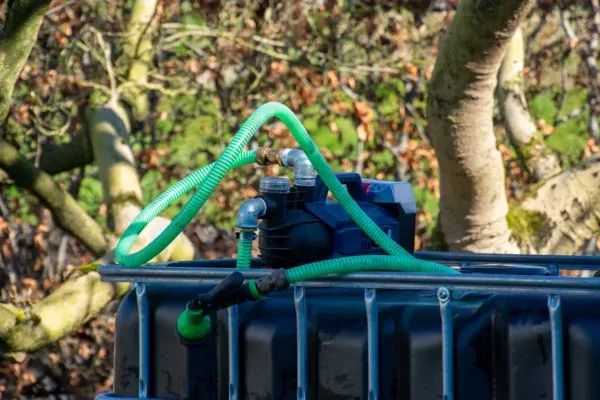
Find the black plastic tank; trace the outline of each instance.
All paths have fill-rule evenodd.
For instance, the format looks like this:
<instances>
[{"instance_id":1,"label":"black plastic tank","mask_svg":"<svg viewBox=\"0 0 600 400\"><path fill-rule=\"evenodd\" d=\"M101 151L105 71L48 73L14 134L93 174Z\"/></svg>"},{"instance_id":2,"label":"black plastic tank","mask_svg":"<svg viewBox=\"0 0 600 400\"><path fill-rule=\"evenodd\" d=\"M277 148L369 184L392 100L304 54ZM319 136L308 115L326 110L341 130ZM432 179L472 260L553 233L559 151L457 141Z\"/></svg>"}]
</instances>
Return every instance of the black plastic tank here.
<instances>
[{"instance_id":1,"label":"black plastic tank","mask_svg":"<svg viewBox=\"0 0 600 400\"><path fill-rule=\"evenodd\" d=\"M305 328L306 381L302 385L306 399L391 399L414 400L444 399L471 400L525 400L558 398L573 400L600 400L600 286L596 278L574 280L556 276L557 266L545 267L543 258L518 271L504 265L465 268L458 281L448 281L448 303L443 303L438 283L422 278L390 278L374 292L365 291L364 287L303 288ZM298 399L299 331L298 291L291 289L270 295L264 300L238 305L236 335L232 335L229 310L222 310L214 317L212 333L202 345L190 349L179 342L175 328L177 319L190 298L213 287L213 283L202 283L209 265L219 268L235 266L233 261L167 264L152 271L147 268L125 271L114 266L100 268L104 280L134 280L145 275L145 291L148 304L148 397L164 399L228 399L233 371L237 399ZM137 398L139 373L138 300L134 289L122 301L116 318L114 397ZM235 341L237 368L231 371L231 341ZM478 290L452 290L473 285L482 285ZM478 256L482 265L494 258ZM369 371L371 361L376 367L375 374ZM339 284L350 286L357 278ZM455 257L452 262L461 265L460 259ZM439 262L445 253L438 253ZM594 269L600 266L598 257Z\"/></svg>"}]
</instances>

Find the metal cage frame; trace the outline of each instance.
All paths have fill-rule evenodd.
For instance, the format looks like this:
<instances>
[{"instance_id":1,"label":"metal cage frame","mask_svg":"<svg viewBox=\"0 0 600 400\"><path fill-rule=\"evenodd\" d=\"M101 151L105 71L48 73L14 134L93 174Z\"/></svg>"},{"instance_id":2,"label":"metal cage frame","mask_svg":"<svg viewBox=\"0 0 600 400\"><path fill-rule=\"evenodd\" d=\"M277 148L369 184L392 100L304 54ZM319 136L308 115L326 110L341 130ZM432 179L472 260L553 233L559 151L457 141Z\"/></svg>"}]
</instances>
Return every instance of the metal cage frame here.
<instances>
[{"instance_id":1,"label":"metal cage frame","mask_svg":"<svg viewBox=\"0 0 600 400\"><path fill-rule=\"evenodd\" d=\"M547 295L551 332L553 400L565 399L564 387L563 332L561 294L600 294L600 278L561 277L560 272L566 270L591 270L600 276L600 256L553 256L486 254L415 251L415 257L433 261L457 268L467 273L460 275L451 275L385 272L360 272L308 281L292 285L296 314L297 344L297 400L307 399L307 329L306 288L319 287L359 288L364 289L364 300L367 323L368 359L368 400L379 399L378 387L379 383L378 369L379 359L377 297L377 289L408 290L436 290L440 310L442 335L443 399L454 400L453 330L452 297L453 291L471 291L505 293L534 293ZM231 268L208 268L211 262L220 265L219 261L192 261L172 263L155 263L136 268L127 268L117 265L103 265L98 270L104 282L132 282L135 286L138 307L139 329L139 389L137 398L118 397L110 393L97 395L96 400L124 400L147 399L150 376L149 309L145 283L217 284L235 270ZM228 307L229 385L229 400L239 399L239 350L238 345L239 323L237 306ZM257 278L269 274L272 270L250 269L244 271L245 278ZM497 273L476 274L480 271L476 267L486 265L488 271ZM516 268L506 269L506 266L520 266ZM502 264L497 267L488 264Z\"/></svg>"}]
</instances>

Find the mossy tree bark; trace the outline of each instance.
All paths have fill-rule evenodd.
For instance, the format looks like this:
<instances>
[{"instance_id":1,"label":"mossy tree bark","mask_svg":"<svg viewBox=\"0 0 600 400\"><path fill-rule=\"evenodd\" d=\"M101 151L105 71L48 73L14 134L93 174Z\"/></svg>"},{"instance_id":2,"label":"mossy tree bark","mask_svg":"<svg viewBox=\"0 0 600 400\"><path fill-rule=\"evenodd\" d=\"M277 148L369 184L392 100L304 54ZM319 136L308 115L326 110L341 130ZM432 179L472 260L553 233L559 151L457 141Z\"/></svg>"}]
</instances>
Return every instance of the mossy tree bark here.
<instances>
[{"instance_id":1,"label":"mossy tree bark","mask_svg":"<svg viewBox=\"0 0 600 400\"><path fill-rule=\"evenodd\" d=\"M120 237L142 209L142 189L136 169L134 156L129 145L129 122L126 112L117 102L113 101L100 108L89 113L86 121L89 131L96 162L98 166L103 187L104 197L109 209L109 227ZM184 234L180 234L154 261L181 260L193 259L196 255L195 249L191 242ZM140 236L133 247L133 252L143 247L167 227L171 220L161 217L156 217L146 228L147 233Z\"/></svg>"},{"instance_id":2,"label":"mossy tree bark","mask_svg":"<svg viewBox=\"0 0 600 400\"><path fill-rule=\"evenodd\" d=\"M56 223L69 232L84 244L98 256L104 254L108 245L102 228L81 208L73 197L56 183L50 175L38 169L31 163L19 154L18 150L0 138L0 166L16 184L22 188L30 190L51 210Z\"/></svg>"},{"instance_id":3,"label":"mossy tree bark","mask_svg":"<svg viewBox=\"0 0 600 400\"><path fill-rule=\"evenodd\" d=\"M522 30L518 28L508 44L498 75L498 86L497 91L500 109L508 137L520 159L536 181L546 179L561 172L560 165L557 156L545 146L541 132L537 130L536 125L529 112L524 93L524 86L523 79L525 54Z\"/></svg>"},{"instance_id":4,"label":"mossy tree bark","mask_svg":"<svg viewBox=\"0 0 600 400\"><path fill-rule=\"evenodd\" d=\"M533 5L533 0L462 0L444 38L429 87L427 112L428 118L428 133L439 161L441 174L440 185L440 212L441 228L450 250L457 250L481 252L518 252L518 248L510 239L510 233L506 220L508 208L504 184L505 176L501 156L496 146L492 117L497 74L507 45L521 21Z\"/></svg>"},{"instance_id":5,"label":"mossy tree bark","mask_svg":"<svg viewBox=\"0 0 600 400\"><path fill-rule=\"evenodd\" d=\"M48 297L29 308L18 308L10 305L0 304L0 352L4 351L13 353L34 351L46 345L51 344L67 334L74 332L84 323L88 321L104 308L109 302L124 295L129 290L129 284L101 282L99 274L95 272L89 272L77 278L69 280L64 283Z\"/></svg>"},{"instance_id":6,"label":"mossy tree bark","mask_svg":"<svg viewBox=\"0 0 600 400\"><path fill-rule=\"evenodd\" d=\"M100 263L112 261L116 241L113 235L104 238L98 225L80 209L75 200L57 185L48 174L36 168L8 143L0 140L0 165L19 186L32 190L53 211L57 221L98 253L106 252L105 256L88 265L80 267L74 275L46 298L30 307L22 308L6 304L0 304L0 352L28 352L36 350L74 332L78 327L92 318L109 303L127 292L129 284L102 283L96 269ZM126 115L114 97L107 105L88 114L86 135L80 135L84 141L75 143L70 147L57 147L47 156L49 161L40 163L52 173L63 172L69 163L60 163L59 167L53 166L51 161L58 155L68 156L64 149L84 148L87 153L83 160L78 159L77 166L90 161L89 134L93 151L93 157L97 160L115 234L120 235L141 209L142 192L132 153L128 144L129 124ZM16 34L11 35L24 42L27 52L18 52L20 58L18 70L8 68L14 60L0 59L0 73L10 70L14 73L13 80L0 76L1 96L12 92L16 80L27 58L38 29L25 29L28 36L24 38ZM19 21L28 26L32 22L22 10L29 10L31 16L42 16L44 11L31 6L41 2L13 0L6 20L11 22L16 33L25 30L14 21ZM157 256L155 260L190 260L197 254L189 239L182 234L166 249ZM170 222L167 218L156 218L142 233L134 245L134 251L154 239ZM0 110L3 122L9 110L10 96L6 99L0 97ZM18 41L11 44L18 47Z\"/></svg>"},{"instance_id":7,"label":"mossy tree bark","mask_svg":"<svg viewBox=\"0 0 600 400\"><path fill-rule=\"evenodd\" d=\"M555 176L532 188L525 198L520 204L511 205L508 220L514 236L519 242L521 248L530 253L547 254L574 254L580 249L584 242L600 232L600 179L600 157L593 159L589 159L581 166Z\"/></svg>"},{"instance_id":8,"label":"mossy tree bark","mask_svg":"<svg viewBox=\"0 0 600 400\"><path fill-rule=\"evenodd\" d=\"M24 66L35 43L42 19L50 4L51 0L9 0L8 9L5 23L0 36L0 121L4 121L8 113L15 84L23 67Z\"/></svg>"},{"instance_id":9,"label":"mossy tree bark","mask_svg":"<svg viewBox=\"0 0 600 400\"><path fill-rule=\"evenodd\" d=\"M148 76L154 54L153 41L158 25L157 10L158 0L136 0L133 5L127 36L128 40L124 48L124 56L122 61L125 65L127 78L130 82L134 82L138 84L130 89L125 96L127 101L132 105L134 119L140 121L147 117L149 112L149 102L147 94L143 87L148 81Z\"/></svg>"}]
</instances>

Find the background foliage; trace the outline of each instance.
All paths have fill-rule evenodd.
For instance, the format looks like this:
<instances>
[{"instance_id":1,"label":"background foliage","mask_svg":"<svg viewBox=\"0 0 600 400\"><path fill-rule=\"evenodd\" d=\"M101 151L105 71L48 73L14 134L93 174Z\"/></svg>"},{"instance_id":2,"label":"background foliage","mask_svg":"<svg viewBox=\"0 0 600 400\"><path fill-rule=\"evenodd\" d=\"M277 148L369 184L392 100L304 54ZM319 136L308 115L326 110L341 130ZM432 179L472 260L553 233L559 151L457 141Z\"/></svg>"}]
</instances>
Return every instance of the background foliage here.
<instances>
[{"instance_id":1,"label":"background foliage","mask_svg":"<svg viewBox=\"0 0 600 400\"><path fill-rule=\"evenodd\" d=\"M425 135L426 84L431 75L441 36L455 9L454 2L393 1L313 2L178 1L162 0L159 6L161 24L150 81L155 87L150 92L151 116L133 123L132 145L142 179L145 205L181 177L216 159L237 129L255 108L268 101L282 101L297 113L336 171L357 171L369 178L411 181L418 203L417 248L431 248L438 210L438 163ZM111 45L113 61L122 54L131 0L54 1L42 25L38 41L16 87L11 111L2 135L33 160L43 146L65 142L82 129L85 105L100 104L107 99L99 85L107 82L103 56L89 28L96 27ZM589 139L587 97L589 83L581 58L561 28L560 11L569 9L576 33L583 39L589 30L589 13L584 5L554 7L541 0L524 26L527 41L526 80L528 104L549 148L559 153L562 169L568 169L600 149ZM92 260L92 255L56 227L36 199L1 176L0 263L0 301L16 304L38 300L58 285L75 265ZM20 361L5 361L0 367L0 398L58 396L78 398L111 389L113 315L114 306L73 335ZM234 255L233 220L237 206L245 199L256 194L261 176L286 173L275 166L262 170L250 168L230 173L186 232L206 259ZM94 165L57 176L89 214L106 227L106 207ZM508 173L506 183L510 199L519 199L531 182L508 143L498 121L497 135ZM281 123L272 122L261 130L251 145L294 146L294 141ZM171 219L189 196L164 211Z\"/></svg>"}]
</instances>

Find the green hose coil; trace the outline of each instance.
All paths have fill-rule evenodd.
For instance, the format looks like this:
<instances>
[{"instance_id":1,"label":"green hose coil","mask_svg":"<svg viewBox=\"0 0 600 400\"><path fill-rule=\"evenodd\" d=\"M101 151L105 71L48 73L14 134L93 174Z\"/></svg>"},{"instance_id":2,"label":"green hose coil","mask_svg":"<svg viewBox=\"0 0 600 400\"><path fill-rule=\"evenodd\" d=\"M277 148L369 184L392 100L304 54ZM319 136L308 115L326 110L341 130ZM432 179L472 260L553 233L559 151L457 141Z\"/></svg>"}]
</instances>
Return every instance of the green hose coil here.
<instances>
[{"instance_id":1,"label":"green hose coil","mask_svg":"<svg viewBox=\"0 0 600 400\"><path fill-rule=\"evenodd\" d=\"M316 273L320 276L327 274L327 271L340 269L346 272L372 268L400 270L404 269L427 272L457 273L457 271L439 264L415 258L381 230L358 205L339 181L314 142L295 114L282 103L270 102L258 108L244 123L216 162L195 172L166 191L143 210L127 229L117 247L116 256L118 262L125 266L138 266L144 264L162 251L181 232L203 205L227 172L234 168L254 162L255 152L242 152L243 148L262 125L272 117L278 117L291 132L313 166L334 197L359 227L388 254L397 257L381 256L364 256L343 258L320 262L298 267L300 272L292 272L292 276L308 276L312 273ZM144 248L133 254L128 254L134 241L145 226L159 213L177 198L197 184L201 186L171 223L156 239ZM249 251L240 249L238 257L243 256ZM377 261L364 262L368 259ZM242 259L243 265L248 261ZM240 243L240 247L247 245Z\"/></svg>"},{"instance_id":2,"label":"green hose coil","mask_svg":"<svg viewBox=\"0 0 600 400\"><path fill-rule=\"evenodd\" d=\"M210 193L205 190L200 193L200 189L208 187L210 173L218 161L202 168L189 175L169 188L150 203L132 222L125 232L117 245L115 252L117 261L124 266L130 267L142 265L152 259L169 245L193 218L206 201ZM163 232L144 248L135 253L128 254L134 242L148 223L181 196L199 184L200 188L182 209ZM256 150L241 153L232 161L229 170L255 163ZM218 184L219 178L216 183L213 176L213 188Z\"/></svg>"}]
</instances>

